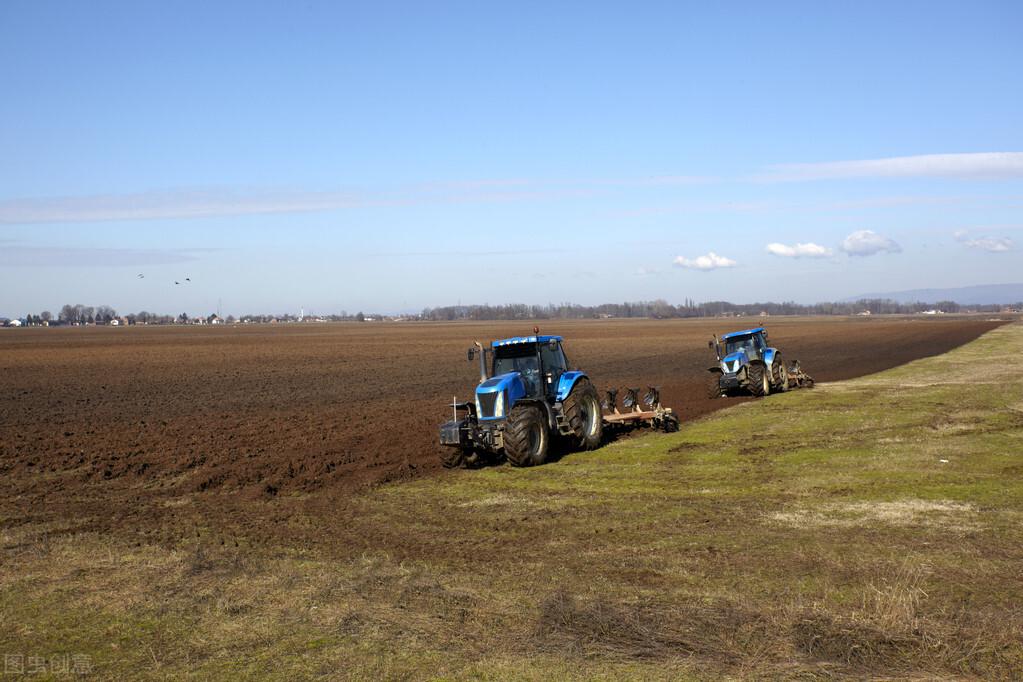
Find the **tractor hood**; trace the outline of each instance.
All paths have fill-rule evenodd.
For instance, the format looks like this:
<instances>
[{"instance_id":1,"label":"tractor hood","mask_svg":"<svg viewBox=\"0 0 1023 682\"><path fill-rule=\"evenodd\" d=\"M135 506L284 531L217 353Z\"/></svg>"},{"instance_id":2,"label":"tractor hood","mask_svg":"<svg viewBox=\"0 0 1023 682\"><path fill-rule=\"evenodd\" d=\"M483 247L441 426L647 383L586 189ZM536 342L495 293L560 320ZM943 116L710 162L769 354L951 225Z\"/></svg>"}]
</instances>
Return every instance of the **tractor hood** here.
<instances>
[{"instance_id":1,"label":"tractor hood","mask_svg":"<svg viewBox=\"0 0 1023 682\"><path fill-rule=\"evenodd\" d=\"M476 404L477 414L480 419L497 419L506 417L515 401L526 395L525 385L522 376L517 372L510 372L490 378L476 387Z\"/></svg>"},{"instance_id":2,"label":"tractor hood","mask_svg":"<svg viewBox=\"0 0 1023 682\"><path fill-rule=\"evenodd\" d=\"M722 370L726 373L733 373L737 371L743 366L748 364L748 358L745 352L741 350L725 356L721 361Z\"/></svg>"}]
</instances>

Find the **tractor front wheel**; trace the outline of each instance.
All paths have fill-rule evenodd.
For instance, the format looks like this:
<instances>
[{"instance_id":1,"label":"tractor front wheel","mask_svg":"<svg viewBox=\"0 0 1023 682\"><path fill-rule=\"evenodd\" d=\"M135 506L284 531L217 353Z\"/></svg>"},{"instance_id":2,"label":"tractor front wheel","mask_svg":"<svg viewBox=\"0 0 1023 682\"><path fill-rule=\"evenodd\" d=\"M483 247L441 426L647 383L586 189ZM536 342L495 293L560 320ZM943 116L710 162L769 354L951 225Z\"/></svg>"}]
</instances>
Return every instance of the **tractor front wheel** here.
<instances>
[{"instance_id":1,"label":"tractor front wheel","mask_svg":"<svg viewBox=\"0 0 1023 682\"><path fill-rule=\"evenodd\" d=\"M563 410L565 419L571 428L576 445L583 450L593 450L600 445L602 437L602 415L598 393L591 383L587 379L580 378L575 384L567 398L563 402Z\"/></svg>"},{"instance_id":2,"label":"tractor front wheel","mask_svg":"<svg viewBox=\"0 0 1023 682\"><path fill-rule=\"evenodd\" d=\"M763 397L769 395L770 391L770 378L765 365L759 363L749 365L748 372L749 389L752 395L756 397Z\"/></svg>"},{"instance_id":3,"label":"tractor front wheel","mask_svg":"<svg viewBox=\"0 0 1023 682\"><path fill-rule=\"evenodd\" d=\"M720 381L722 375L716 372L712 372L710 377L707 381L707 397L710 399L716 399L722 397L723 393L721 389Z\"/></svg>"},{"instance_id":4,"label":"tractor front wheel","mask_svg":"<svg viewBox=\"0 0 1023 682\"><path fill-rule=\"evenodd\" d=\"M464 465L468 453L460 447L443 447L440 455L441 461L444 468L458 468Z\"/></svg>"},{"instance_id":5,"label":"tractor front wheel","mask_svg":"<svg viewBox=\"0 0 1023 682\"><path fill-rule=\"evenodd\" d=\"M509 414L504 432L504 447L506 458L512 466L521 467L539 465L546 461L548 450L549 432L546 417L537 405L516 405Z\"/></svg>"}]
</instances>

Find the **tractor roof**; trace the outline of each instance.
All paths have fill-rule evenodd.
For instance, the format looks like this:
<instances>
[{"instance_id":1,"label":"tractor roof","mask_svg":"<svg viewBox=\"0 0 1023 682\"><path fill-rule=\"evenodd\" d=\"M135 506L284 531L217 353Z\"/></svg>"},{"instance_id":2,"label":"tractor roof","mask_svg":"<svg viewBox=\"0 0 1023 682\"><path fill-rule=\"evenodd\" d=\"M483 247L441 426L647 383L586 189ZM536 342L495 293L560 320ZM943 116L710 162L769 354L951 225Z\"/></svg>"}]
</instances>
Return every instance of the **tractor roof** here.
<instances>
[{"instance_id":1,"label":"tractor roof","mask_svg":"<svg viewBox=\"0 0 1023 682\"><path fill-rule=\"evenodd\" d=\"M730 338L748 335L751 335L762 332L765 330L763 327L756 328L734 332L722 335L721 339L726 340Z\"/></svg>"},{"instance_id":2,"label":"tractor roof","mask_svg":"<svg viewBox=\"0 0 1023 682\"><path fill-rule=\"evenodd\" d=\"M492 344L493 347L497 347L517 344L540 343L546 343L552 340L562 341L562 336L546 335L535 335L524 337L515 337L499 340L495 340Z\"/></svg>"}]
</instances>

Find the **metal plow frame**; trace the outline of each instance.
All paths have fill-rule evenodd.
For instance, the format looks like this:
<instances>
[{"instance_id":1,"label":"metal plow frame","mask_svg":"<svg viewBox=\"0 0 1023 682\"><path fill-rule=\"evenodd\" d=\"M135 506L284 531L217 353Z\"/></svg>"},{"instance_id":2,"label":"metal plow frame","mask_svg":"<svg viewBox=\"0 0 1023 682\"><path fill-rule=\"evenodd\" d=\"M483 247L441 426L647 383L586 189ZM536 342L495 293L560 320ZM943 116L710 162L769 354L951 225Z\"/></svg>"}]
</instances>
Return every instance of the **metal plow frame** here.
<instances>
[{"instance_id":1,"label":"metal plow frame","mask_svg":"<svg viewBox=\"0 0 1023 682\"><path fill-rule=\"evenodd\" d=\"M670 433L678 430L680 421L672 409L662 406L660 402L659 389L650 386L642 401L649 409L644 410L640 407L637 388L627 388L621 404L627 411L619 410L617 402L618 389L610 389L605 392L605 396L601 403L603 410L607 410L602 417L605 426L613 428L625 428L643 426L657 428Z\"/></svg>"}]
</instances>

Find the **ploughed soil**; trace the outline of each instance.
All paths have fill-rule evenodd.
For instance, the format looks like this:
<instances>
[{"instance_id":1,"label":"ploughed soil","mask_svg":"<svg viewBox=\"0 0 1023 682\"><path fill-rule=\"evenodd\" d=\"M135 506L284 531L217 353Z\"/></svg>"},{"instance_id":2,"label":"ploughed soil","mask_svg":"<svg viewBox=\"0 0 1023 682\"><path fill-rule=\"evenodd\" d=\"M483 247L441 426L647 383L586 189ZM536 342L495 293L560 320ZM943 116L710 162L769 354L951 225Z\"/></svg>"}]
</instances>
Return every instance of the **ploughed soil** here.
<instances>
[{"instance_id":1,"label":"ploughed soil","mask_svg":"<svg viewBox=\"0 0 1023 682\"><path fill-rule=\"evenodd\" d=\"M478 365L465 360L470 342L531 333L533 322L485 323L366 323L263 326L90 328L0 330L0 528L27 522L51 524L55 533L116 529L138 534L140 540L173 543L206 527L228 528L227 539L303 535L303 529L288 524L287 510L296 505L343 509L352 491L379 483L439 471L437 426L450 417L452 398L466 399L476 385ZM940 318L773 318L766 320L622 320L541 322L542 332L564 334L570 364L586 370L598 388L657 385L664 404L675 409L685 422L744 399L707 399L707 368L715 361L706 344L711 335L766 322L772 343L790 360L796 358L819 383L869 374L956 347L1001 324L997 321L952 316Z\"/></svg>"}]
</instances>

